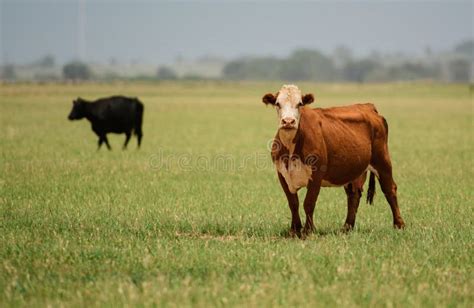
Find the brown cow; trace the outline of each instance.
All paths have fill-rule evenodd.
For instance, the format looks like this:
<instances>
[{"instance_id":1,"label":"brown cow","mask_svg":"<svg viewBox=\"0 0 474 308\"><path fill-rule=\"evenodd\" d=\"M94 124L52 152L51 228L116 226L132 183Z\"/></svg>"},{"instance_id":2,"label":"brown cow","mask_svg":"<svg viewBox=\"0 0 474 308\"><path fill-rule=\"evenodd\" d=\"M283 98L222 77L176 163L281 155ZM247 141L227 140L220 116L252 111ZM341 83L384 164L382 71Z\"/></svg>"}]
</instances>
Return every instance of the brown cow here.
<instances>
[{"instance_id":1,"label":"brown cow","mask_svg":"<svg viewBox=\"0 0 474 308\"><path fill-rule=\"evenodd\" d=\"M324 109L320 108L312 109L306 106L315 100L312 94L301 95L301 91L295 85L284 85L277 94L266 94L262 99L265 104L275 106L278 112L279 126L273 143L271 156L277 170L279 180L287 198L292 215L290 233L300 237L314 231L313 214L320 187L343 186L347 195L348 205L347 217L343 228L348 231L354 227L356 215L366 178L367 170L371 170L367 200L371 204L375 191L374 173L378 178L383 192L392 210L394 227L403 228L404 222L400 214L396 196L397 187L393 179L391 162L388 150L388 128L386 120L379 115L373 104L358 104L350 106ZM306 214L306 223L301 234L302 225L298 210L299 204L297 192L301 187L307 187L307 193L304 202L304 210Z\"/></svg>"}]
</instances>

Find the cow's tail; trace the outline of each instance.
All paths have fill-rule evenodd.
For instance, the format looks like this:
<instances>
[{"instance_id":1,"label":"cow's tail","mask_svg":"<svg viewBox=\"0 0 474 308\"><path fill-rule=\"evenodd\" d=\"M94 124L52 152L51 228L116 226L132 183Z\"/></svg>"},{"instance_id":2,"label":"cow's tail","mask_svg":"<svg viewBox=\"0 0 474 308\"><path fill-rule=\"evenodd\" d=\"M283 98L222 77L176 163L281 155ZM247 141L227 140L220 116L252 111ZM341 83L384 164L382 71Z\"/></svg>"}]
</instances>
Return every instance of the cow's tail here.
<instances>
[{"instance_id":1,"label":"cow's tail","mask_svg":"<svg viewBox=\"0 0 474 308\"><path fill-rule=\"evenodd\" d=\"M138 141L138 147L140 147L141 143L142 135L143 137L142 126L143 118L144 106L137 98L136 100L137 104L135 117L136 115L135 122L134 133L137 137Z\"/></svg>"},{"instance_id":2,"label":"cow's tail","mask_svg":"<svg viewBox=\"0 0 474 308\"><path fill-rule=\"evenodd\" d=\"M367 200L366 200L368 204L373 204L373 200L375 193L375 177L374 172L371 171L370 173L369 180L369 184L367 194Z\"/></svg>"}]
</instances>

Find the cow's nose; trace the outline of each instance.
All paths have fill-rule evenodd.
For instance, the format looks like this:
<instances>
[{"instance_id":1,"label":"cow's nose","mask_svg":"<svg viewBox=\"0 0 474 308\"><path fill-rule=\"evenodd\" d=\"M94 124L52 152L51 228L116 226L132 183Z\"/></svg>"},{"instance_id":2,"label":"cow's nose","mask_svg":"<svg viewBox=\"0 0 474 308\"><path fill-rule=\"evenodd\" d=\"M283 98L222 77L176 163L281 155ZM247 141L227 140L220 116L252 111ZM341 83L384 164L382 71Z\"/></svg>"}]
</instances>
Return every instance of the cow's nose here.
<instances>
[{"instance_id":1,"label":"cow's nose","mask_svg":"<svg viewBox=\"0 0 474 308\"><path fill-rule=\"evenodd\" d=\"M287 118L282 118L282 124L285 125L293 125L297 122L296 121L294 118L286 117Z\"/></svg>"}]
</instances>

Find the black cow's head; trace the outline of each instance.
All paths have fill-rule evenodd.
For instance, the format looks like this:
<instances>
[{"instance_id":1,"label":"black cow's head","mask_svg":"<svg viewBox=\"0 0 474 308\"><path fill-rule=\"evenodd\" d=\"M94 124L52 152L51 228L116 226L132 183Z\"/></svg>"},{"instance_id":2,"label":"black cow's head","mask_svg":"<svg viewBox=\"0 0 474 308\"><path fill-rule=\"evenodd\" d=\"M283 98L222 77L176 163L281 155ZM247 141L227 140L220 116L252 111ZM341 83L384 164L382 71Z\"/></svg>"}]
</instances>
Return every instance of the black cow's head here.
<instances>
[{"instance_id":1,"label":"black cow's head","mask_svg":"<svg viewBox=\"0 0 474 308\"><path fill-rule=\"evenodd\" d=\"M80 98L77 98L77 99L73 101L73 107L68 117L69 120L78 120L84 118L86 114L85 113L86 103L88 103L84 100Z\"/></svg>"}]
</instances>

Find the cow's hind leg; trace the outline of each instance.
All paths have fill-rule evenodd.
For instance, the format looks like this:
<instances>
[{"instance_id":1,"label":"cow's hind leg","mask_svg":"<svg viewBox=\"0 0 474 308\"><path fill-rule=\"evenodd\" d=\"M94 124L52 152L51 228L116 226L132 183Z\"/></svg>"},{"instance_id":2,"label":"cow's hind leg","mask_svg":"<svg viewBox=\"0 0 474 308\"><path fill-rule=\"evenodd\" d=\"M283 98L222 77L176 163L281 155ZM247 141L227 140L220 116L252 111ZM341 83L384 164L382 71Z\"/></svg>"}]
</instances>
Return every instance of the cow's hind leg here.
<instances>
[{"instance_id":1,"label":"cow's hind leg","mask_svg":"<svg viewBox=\"0 0 474 308\"><path fill-rule=\"evenodd\" d=\"M385 197L391 208L392 213L393 217L393 223L395 228L404 228L405 224L400 214L397 198L397 185L393 179L392 172L392 167L388 152L387 150L386 150L373 161L372 165L377 172L380 185Z\"/></svg>"},{"instance_id":2,"label":"cow's hind leg","mask_svg":"<svg viewBox=\"0 0 474 308\"><path fill-rule=\"evenodd\" d=\"M287 198L289 207L291 211L292 217L290 231L290 235L295 236L301 237L301 233L302 225L298 210L299 208L299 202L297 193L291 193L285 180L283 176L278 172L278 178Z\"/></svg>"},{"instance_id":3,"label":"cow's hind leg","mask_svg":"<svg viewBox=\"0 0 474 308\"><path fill-rule=\"evenodd\" d=\"M140 131L136 131L137 140L138 144L137 142L137 147L140 148L141 144L142 137L143 135L141 131L140 129Z\"/></svg>"},{"instance_id":4,"label":"cow's hind leg","mask_svg":"<svg viewBox=\"0 0 474 308\"><path fill-rule=\"evenodd\" d=\"M126 134L126 138L123 146L124 151L126 149L128 144L131 137L131 131L129 131L124 134Z\"/></svg>"}]
</instances>

